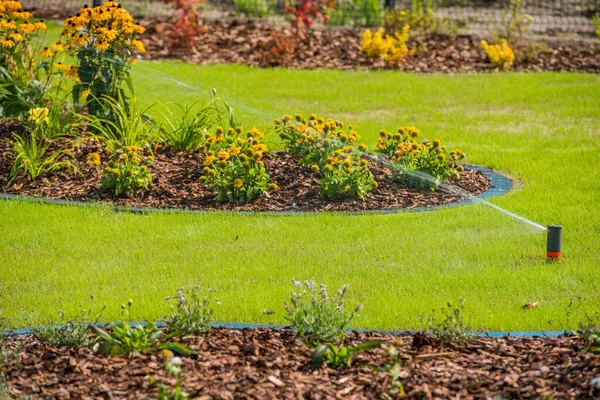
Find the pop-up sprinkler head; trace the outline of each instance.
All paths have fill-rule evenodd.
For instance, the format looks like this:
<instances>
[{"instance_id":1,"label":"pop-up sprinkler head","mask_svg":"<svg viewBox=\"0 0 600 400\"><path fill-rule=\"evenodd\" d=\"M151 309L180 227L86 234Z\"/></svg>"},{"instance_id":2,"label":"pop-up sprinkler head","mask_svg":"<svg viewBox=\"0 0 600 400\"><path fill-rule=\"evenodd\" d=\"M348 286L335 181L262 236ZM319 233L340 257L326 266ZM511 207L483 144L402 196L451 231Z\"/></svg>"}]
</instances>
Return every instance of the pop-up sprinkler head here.
<instances>
[{"instance_id":1,"label":"pop-up sprinkler head","mask_svg":"<svg viewBox=\"0 0 600 400\"><path fill-rule=\"evenodd\" d=\"M554 226L550 225L552 226L548 226L547 233L547 259L550 261L559 261L562 257L561 253L562 241L562 226Z\"/></svg>"}]
</instances>

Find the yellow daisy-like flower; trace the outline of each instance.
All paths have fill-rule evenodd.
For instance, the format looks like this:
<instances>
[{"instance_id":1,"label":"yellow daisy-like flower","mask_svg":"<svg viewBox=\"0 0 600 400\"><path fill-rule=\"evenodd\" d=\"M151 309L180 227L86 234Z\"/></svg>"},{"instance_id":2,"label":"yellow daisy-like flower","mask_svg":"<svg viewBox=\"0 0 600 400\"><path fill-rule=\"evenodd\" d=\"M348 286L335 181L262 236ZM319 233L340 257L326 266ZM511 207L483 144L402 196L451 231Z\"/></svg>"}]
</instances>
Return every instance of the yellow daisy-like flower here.
<instances>
[{"instance_id":1,"label":"yellow daisy-like flower","mask_svg":"<svg viewBox=\"0 0 600 400\"><path fill-rule=\"evenodd\" d=\"M63 51L65 48L64 44L60 41L55 41L57 42L52 43L51 47L55 50L58 51Z\"/></svg>"},{"instance_id":2,"label":"yellow daisy-like flower","mask_svg":"<svg viewBox=\"0 0 600 400\"><path fill-rule=\"evenodd\" d=\"M118 31L109 26L110 27L103 28L99 28L97 33L100 38L105 41L110 42L114 40L118 37Z\"/></svg>"},{"instance_id":3,"label":"yellow daisy-like flower","mask_svg":"<svg viewBox=\"0 0 600 400\"><path fill-rule=\"evenodd\" d=\"M37 30L43 30L43 31L47 30L47 26L42 20L38 21L33 24L36 31Z\"/></svg>"},{"instance_id":4,"label":"yellow daisy-like flower","mask_svg":"<svg viewBox=\"0 0 600 400\"><path fill-rule=\"evenodd\" d=\"M40 51L40 55L43 57L52 57L54 54L54 52L50 49L48 47L44 47L44 49Z\"/></svg>"},{"instance_id":5,"label":"yellow daisy-like flower","mask_svg":"<svg viewBox=\"0 0 600 400\"><path fill-rule=\"evenodd\" d=\"M26 39L19 33L11 33L9 36L9 38L18 43Z\"/></svg>"},{"instance_id":6,"label":"yellow daisy-like flower","mask_svg":"<svg viewBox=\"0 0 600 400\"><path fill-rule=\"evenodd\" d=\"M21 10L22 8L22 6L19 1L3 1L3 4L2 4L5 8L6 11L14 11Z\"/></svg>"},{"instance_id":7,"label":"yellow daisy-like flower","mask_svg":"<svg viewBox=\"0 0 600 400\"><path fill-rule=\"evenodd\" d=\"M76 65L70 65L66 70L66 75L74 79L78 79L78 70Z\"/></svg>"},{"instance_id":8,"label":"yellow daisy-like flower","mask_svg":"<svg viewBox=\"0 0 600 400\"><path fill-rule=\"evenodd\" d=\"M15 47L15 43L13 41L9 40L1 39L0 42L0 46L4 47L5 48L11 48Z\"/></svg>"},{"instance_id":9,"label":"yellow daisy-like flower","mask_svg":"<svg viewBox=\"0 0 600 400\"><path fill-rule=\"evenodd\" d=\"M31 12L25 11L15 11L10 14L10 15L12 19L22 20L26 20L33 19L33 16Z\"/></svg>"},{"instance_id":10,"label":"yellow daisy-like flower","mask_svg":"<svg viewBox=\"0 0 600 400\"><path fill-rule=\"evenodd\" d=\"M94 46L96 49L104 51L109 49L110 48L110 44L106 40L102 39L94 43Z\"/></svg>"},{"instance_id":11,"label":"yellow daisy-like flower","mask_svg":"<svg viewBox=\"0 0 600 400\"><path fill-rule=\"evenodd\" d=\"M97 153L92 153L88 155L87 159L87 163L92 166L99 166L101 163L101 159L99 154Z\"/></svg>"},{"instance_id":12,"label":"yellow daisy-like flower","mask_svg":"<svg viewBox=\"0 0 600 400\"><path fill-rule=\"evenodd\" d=\"M24 23L20 25L19 24L18 30L23 33L26 34L28 34L32 32L36 29L35 25L31 23Z\"/></svg>"},{"instance_id":13,"label":"yellow daisy-like flower","mask_svg":"<svg viewBox=\"0 0 600 400\"><path fill-rule=\"evenodd\" d=\"M234 187L237 188L241 188L243 185L243 181L240 179L238 178L234 180Z\"/></svg>"},{"instance_id":14,"label":"yellow daisy-like flower","mask_svg":"<svg viewBox=\"0 0 600 400\"><path fill-rule=\"evenodd\" d=\"M0 19L0 28L5 29L17 29L16 23L14 22L15 21L2 19L1 21Z\"/></svg>"},{"instance_id":15,"label":"yellow daisy-like flower","mask_svg":"<svg viewBox=\"0 0 600 400\"><path fill-rule=\"evenodd\" d=\"M145 53L146 51L143 43L139 40L136 39L131 42L131 43L134 48L140 53Z\"/></svg>"},{"instance_id":16,"label":"yellow daisy-like flower","mask_svg":"<svg viewBox=\"0 0 600 400\"><path fill-rule=\"evenodd\" d=\"M233 146L229 148L229 155L235 155L240 154L241 149L239 147Z\"/></svg>"},{"instance_id":17,"label":"yellow daisy-like flower","mask_svg":"<svg viewBox=\"0 0 600 400\"><path fill-rule=\"evenodd\" d=\"M37 124L41 123L42 122L49 123L49 119L48 116L49 112L48 108L42 107L44 108L38 108L30 109L29 112L29 116L28 121L33 121Z\"/></svg>"},{"instance_id":18,"label":"yellow daisy-like flower","mask_svg":"<svg viewBox=\"0 0 600 400\"><path fill-rule=\"evenodd\" d=\"M135 59L131 59L130 62L131 65L135 65L137 64L137 60Z\"/></svg>"}]
</instances>

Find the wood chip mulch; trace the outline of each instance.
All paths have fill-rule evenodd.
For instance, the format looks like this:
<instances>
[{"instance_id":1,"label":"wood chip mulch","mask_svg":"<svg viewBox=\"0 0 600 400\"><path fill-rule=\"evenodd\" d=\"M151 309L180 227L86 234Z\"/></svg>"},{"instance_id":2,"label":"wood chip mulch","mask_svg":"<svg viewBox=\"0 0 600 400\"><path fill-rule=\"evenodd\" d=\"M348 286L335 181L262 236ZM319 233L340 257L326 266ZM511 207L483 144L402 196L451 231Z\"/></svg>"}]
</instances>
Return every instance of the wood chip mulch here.
<instances>
[{"instance_id":1,"label":"wood chip mulch","mask_svg":"<svg viewBox=\"0 0 600 400\"><path fill-rule=\"evenodd\" d=\"M73 163L83 175L67 171L45 175L32 182L18 178L7 188L7 184L13 161L10 144L0 140L0 188L6 193L69 200L116 204L135 207L168 208L199 210L272 211L351 211L408 209L419 207L440 205L458 201L471 195L481 193L490 187L490 183L479 171L464 171L459 178L450 182L456 190L450 193L438 190L434 192L427 189L407 188L392 180L392 171L384 165L371 162L371 170L380 185L362 201L347 197L326 200L320 196L316 177L299 166L295 158L283 152L265 155L266 170L281 189L245 203L214 202L217 192L198 182L202 172L204 156L200 153L175 153L159 147L154 163L149 169L153 177L153 183L148 191L135 193L131 198L114 198L110 192L100 189L99 182L102 172L87 164L87 156L93 152L99 153L106 164L108 156L106 152L95 139L87 139L77 146L70 145L74 158Z\"/></svg>"},{"instance_id":2,"label":"wood chip mulch","mask_svg":"<svg viewBox=\"0 0 600 400\"><path fill-rule=\"evenodd\" d=\"M399 376L406 392L406 399L592 399L600 397L600 388L595 385L600 375L600 357L584 351L584 339L570 336L555 338L482 338L464 345L442 345L429 338L372 333L352 333L347 336L347 344L378 339L397 347L402 355L402 366ZM198 351L198 356L183 359L183 389L195 399L384 399L400 398L398 391L391 389L392 380L389 372L380 369L390 363L384 347L357 355L351 368L331 369L326 366L316 369L310 368L310 350L289 330L250 329L242 330L216 329L204 336L182 338L185 344ZM31 336L8 338L8 361L0 367L12 396L33 396L37 398L78 399L104 398L108 399L157 397L158 389L151 377L164 384L174 385L176 379L167 375L160 356L139 356L133 359L95 355L87 348L52 348Z\"/></svg>"},{"instance_id":3,"label":"wood chip mulch","mask_svg":"<svg viewBox=\"0 0 600 400\"><path fill-rule=\"evenodd\" d=\"M192 51L181 49L169 49L170 25L152 20L143 20L139 22L148 29L142 38L148 51L144 57L151 59L173 58L201 64L243 64L262 67L279 64L290 68L309 69L322 68L343 69L374 69L386 68L384 61L365 58L359 51L362 38L362 30L352 29L335 29L315 30L308 33L305 39L296 41L294 52L280 64L270 62L264 55L264 50L270 47L273 33L286 32L286 28L270 24L265 21L251 21L235 19L205 23L205 31L199 38L196 47ZM441 36L429 38L421 44L409 43L410 48L416 49L415 55L405 59L397 69L422 73L436 72L447 73L490 71L496 69L487 61L478 38L468 35L460 35L455 38ZM559 42L543 47L526 59L515 61L512 69L516 71L543 71L600 72L600 47L583 42Z\"/></svg>"}]
</instances>

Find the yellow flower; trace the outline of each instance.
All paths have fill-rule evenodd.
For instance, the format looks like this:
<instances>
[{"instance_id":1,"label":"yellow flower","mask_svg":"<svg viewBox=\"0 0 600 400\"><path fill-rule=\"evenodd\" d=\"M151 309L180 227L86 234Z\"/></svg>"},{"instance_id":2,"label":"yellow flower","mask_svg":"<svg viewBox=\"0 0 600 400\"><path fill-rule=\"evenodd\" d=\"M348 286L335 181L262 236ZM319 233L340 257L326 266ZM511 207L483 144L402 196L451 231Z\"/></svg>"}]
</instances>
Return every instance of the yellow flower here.
<instances>
[{"instance_id":1,"label":"yellow flower","mask_svg":"<svg viewBox=\"0 0 600 400\"><path fill-rule=\"evenodd\" d=\"M113 28L109 26L109 27L104 28L99 28L98 31L98 36L103 40L107 40L105 41L110 42L114 40L118 37L118 33L117 30L111 29Z\"/></svg>"},{"instance_id":2,"label":"yellow flower","mask_svg":"<svg viewBox=\"0 0 600 400\"><path fill-rule=\"evenodd\" d=\"M49 120L48 116L49 112L48 108L42 107L44 108L38 108L30 109L29 112L29 116L28 121L33 121L37 124L44 122L49 124Z\"/></svg>"},{"instance_id":3,"label":"yellow flower","mask_svg":"<svg viewBox=\"0 0 600 400\"><path fill-rule=\"evenodd\" d=\"M31 23L24 23L20 25L19 24L18 30L25 34L28 34L32 32L36 29L35 25Z\"/></svg>"},{"instance_id":4,"label":"yellow flower","mask_svg":"<svg viewBox=\"0 0 600 400\"><path fill-rule=\"evenodd\" d=\"M145 53L145 51L146 51L143 43L139 40L136 39L132 41L131 44L139 53Z\"/></svg>"},{"instance_id":5,"label":"yellow flower","mask_svg":"<svg viewBox=\"0 0 600 400\"><path fill-rule=\"evenodd\" d=\"M85 99L89 96L89 91L87 90L83 90L81 93L80 98Z\"/></svg>"},{"instance_id":6,"label":"yellow flower","mask_svg":"<svg viewBox=\"0 0 600 400\"><path fill-rule=\"evenodd\" d=\"M64 44L60 41L57 41L51 44L52 48L57 51L63 51L65 47L64 48Z\"/></svg>"},{"instance_id":7,"label":"yellow flower","mask_svg":"<svg viewBox=\"0 0 600 400\"><path fill-rule=\"evenodd\" d=\"M240 154L241 149L239 147L232 146L229 150L229 155L235 155Z\"/></svg>"},{"instance_id":8,"label":"yellow flower","mask_svg":"<svg viewBox=\"0 0 600 400\"><path fill-rule=\"evenodd\" d=\"M272 182L269 186L269 190L271 191L275 191L279 189L279 186L277 184L273 183Z\"/></svg>"},{"instance_id":9,"label":"yellow flower","mask_svg":"<svg viewBox=\"0 0 600 400\"><path fill-rule=\"evenodd\" d=\"M26 39L20 34L18 33L11 33L9 36L9 38L13 40L13 41L18 43Z\"/></svg>"},{"instance_id":10,"label":"yellow flower","mask_svg":"<svg viewBox=\"0 0 600 400\"><path fill-rule=\"evenodd\" d=\"M43 30L43 31L47 30L47 26L42 20L38 21L33 24L36 31L37 30Z\"/></svg>"},{"instance_id":11,"label":"yellow flower","mask_svg":"<svg viewBox=\"0 0 600 400\"><path fill-rule=\"evenodd\" d=\"M238 179L235 179L234 183L234 187L237 188L241 188L243 185L243 183L241 179L237 178Z\"/></svg>"},{"instance_id":12,"label":"yellow flower","mask_svg":"<svg viewBox=\"0 0 600 400\"><path fill-rule=\"evenodd\" d=\"M92 153L88 155L87 160L88 164L92 166L99 166L101 163L101 159L99 154L97 153Z\"/></svg>"},{"instance_id":13,"label":"yellow flower","mask_svg":"<svg viewBox=\"0 0 600 400\"><path fill-rule=\"evenodd\" d=\"M66 73L67 76L72 78L74 79L78 79L78 70L76 65L72 65L67 68Z\"/></svg>"},{"instance_id":14,"label":"yellow flower","mask_svg":"<svg viewBox=\"0 0 600 400\"><path fill-rule=\"evenodd\" d=\"M0 45L3 47L7 48L11 48L15 47L15 43L13 41L9 40L1 39L0 41Z\"/></svg>"},{"instance_id":15,"label":"yellow flower","mask_svg":"<svg viewBox=\"0 0 600 400\"><path fill-rule=\"evenodd\" d=\"M0 28L5 29L17 29L16 23L14 21L10 20L6 20L2 19L1 21L0 19Z\"/></svg>"},{"instance_id":16,"label":"yellow flower","mask_svg":"<svg viewBox=\"0 0 600 400\"><path fill-rule=\"evenodd\" d=\"M44 49L40 51L40 55L43 57L52 57L54 54L54 52L50 49L48 47L44 47Z\"/></svg>"},{"instance_id":17,"label":"yellow flower","mask_svg":"<svg viewBox=\"0 0 600 400\"><path fill-rule=\"evenodd\" d=\"M96 49L104 51L109 49L110 47L109 43L106 40L102 39L94 43L94 46Z\"/></svg>"}]
</instances>

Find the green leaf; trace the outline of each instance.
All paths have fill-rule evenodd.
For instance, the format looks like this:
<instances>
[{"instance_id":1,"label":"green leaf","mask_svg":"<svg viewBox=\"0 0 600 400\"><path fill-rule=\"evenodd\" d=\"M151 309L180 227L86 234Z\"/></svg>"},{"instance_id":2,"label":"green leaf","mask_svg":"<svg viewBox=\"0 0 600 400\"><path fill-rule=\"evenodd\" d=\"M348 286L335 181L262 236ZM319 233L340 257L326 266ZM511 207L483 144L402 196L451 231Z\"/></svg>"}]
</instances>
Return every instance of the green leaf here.
<instances>
[{"instance_id":1,"label":"green leaf","mask_svg":"<svg viewBox=\"0 0 600 400\"><path fill-rule=\"evenodd\" d=\"M314 350L311 355L311 367L315 368L319 367L323 364L323 360L325 356L330 350L329 346L331 345L329 344L324 344L317 346Z\"/></svg>"},{"instance_id":2,"label":"green leaf","mask_svg":"<svg viewBox=\"0 0 600 400\"><path fill-rule=\"evenodd\" d=\"M184 345L179 343L168 342L166 343L161 343L156 349L161 350L166 349L171 351L176 354L183 356L190 356L195 355L198 353L196 351Z\"/></svg>"}]
</instances>

